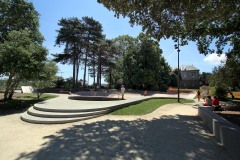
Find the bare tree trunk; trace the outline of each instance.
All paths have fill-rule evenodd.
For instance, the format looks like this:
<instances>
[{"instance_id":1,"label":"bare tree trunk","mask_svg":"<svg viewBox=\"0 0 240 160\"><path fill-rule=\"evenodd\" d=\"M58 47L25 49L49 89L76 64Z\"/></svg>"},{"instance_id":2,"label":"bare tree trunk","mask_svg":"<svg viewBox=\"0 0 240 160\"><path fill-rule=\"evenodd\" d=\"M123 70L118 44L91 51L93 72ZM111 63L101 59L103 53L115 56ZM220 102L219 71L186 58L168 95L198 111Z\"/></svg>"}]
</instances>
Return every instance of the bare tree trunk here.
<instances>
[{"instance_id":1,"label":"bare tree trunk","mask_svg":"<svg viewBox=\"0 0 240 160\"><path fill-rule=\"evenodd\" d=\"M100 62L100 66L99 79L99 85L101 89L101 83L102 71L102 66Z\"/></svg>"},{"instance_id":2,"label":"bare tree trunk","mask_svg":"<svg viewBox=\"0 0 240 160\"><path fill-rule=\"evenodd\" d=\"M74 54L73 59L73 84L72 88L74 89L75 88L75 84L76 78L75 79L76 67L76 59Z\"/></svg>"},{"instance_id":3,"label":"bare tree trunk","mask_svg":"<svg viewBox=\"0 0 240 160\"><path fill-rule=\"evenodd\" d=\"M96 90L96 78L95 74L96 76L95 65L95 60L94 58L93 65L93 75L94 81L93 81L95 92Z\"/></svg>"},{"instance_id":4,"label":"bare tree trunk","mask_svg":"<svg viewBox=\"0 0 240 160\"><path fill-rule=\"evenodd\" d=\"M76 67L77 68L76 73L76 80L75 80L77 84L78 80L79 72L79 62L78 60Z\"/></svg>"},{"instance_id":5,"label":"bare tree trunk","mask_svg":"<svg viewBox=\"0 0 240 160\"><path fill-rule=\"evenodd\" d=\"M111 69L109 67L109 87L108 87L110 90L112 83L112 78Z\"/></svg>"},{"instance_id":6,"label":"bare tree trunk","mask_svg":"<svg viewBox=\"0 0 240 160\"><path fill-rule=\"evenodd\" d=\"M84 68L84 72L83 83L83 87L87 86L85 84L86 79L86 75L87 61L88 55L87 51L85 55L85 59L84 62L85 60Z\"/></svg>"},{"instance_id":7,"label":"bare tree trunk","mask_svg":"<svg viewBox=\"0 0 240 160\"><path fill-rule=\"evenodd\" d=\"M97 75L97 84L99 87L100 83L100 78L101 64L101 57L102 56L98 55L98 63L97 68L98 66L97 70L98 68Z\"/></svg>"}]
</instances>

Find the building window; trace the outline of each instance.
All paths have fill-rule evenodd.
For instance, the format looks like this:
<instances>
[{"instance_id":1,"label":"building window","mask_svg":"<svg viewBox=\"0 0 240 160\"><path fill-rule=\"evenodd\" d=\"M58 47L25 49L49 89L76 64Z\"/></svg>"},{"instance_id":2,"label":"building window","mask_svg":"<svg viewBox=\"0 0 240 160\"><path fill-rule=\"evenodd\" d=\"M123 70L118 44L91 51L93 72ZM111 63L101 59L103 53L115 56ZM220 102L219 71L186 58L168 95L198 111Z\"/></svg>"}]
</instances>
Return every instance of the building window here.
<instances>
[{"instance_id":1,"label":"building window","mask_svg":"<svg viewBox=\"0 0 240 160\"><path fill-rule=\"evenodd\" d=\"M183 77L186 78L187 76L186 72L185 74L184 72Z\"/></svg>"},{"instance_id":2,"label":"building window","mask_svg":"<svg viewBox=\"0 0 240 160\"><path fill-rule=\"evenodd\" d=\"M194 87L195 86L193 82L192 86Z\"/></svg>"},{"instance_id":3,"label":"building window","mask_svg":"<svg viewBox=\"0 0 240 160\"><path fill-rule=\"evenodd\" d=\"M193 72L192 74L192 78L195 78L195 74Z\"/></svg>"}]
</instances>

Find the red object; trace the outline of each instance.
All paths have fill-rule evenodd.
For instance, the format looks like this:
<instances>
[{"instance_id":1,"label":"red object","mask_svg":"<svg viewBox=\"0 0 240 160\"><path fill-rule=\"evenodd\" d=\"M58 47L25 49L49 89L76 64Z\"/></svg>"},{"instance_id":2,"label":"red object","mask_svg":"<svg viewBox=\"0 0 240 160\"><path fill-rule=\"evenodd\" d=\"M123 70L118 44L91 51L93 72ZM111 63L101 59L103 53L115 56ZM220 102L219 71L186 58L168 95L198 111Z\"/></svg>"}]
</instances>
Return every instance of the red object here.
<instances>
[{"instance_id":1,"label":"red object","mask_svg":"<svg viewBox=\"0 0 240 160\"><path fill-rule=\"evenodd\" d=\"M200 101L200 94L201 94L199 90L197 92L198 101Z\"/></svg>"},{"instance_id":2,"label":"red object","mask_svg":"<svg viewBox=\"0 0 240 160\"><path fill-rule=\"evenodd\" d=\"M219 100L215 98L213 98L212 101L212 105L219 106Z\"/></svg>"}]
</instances>

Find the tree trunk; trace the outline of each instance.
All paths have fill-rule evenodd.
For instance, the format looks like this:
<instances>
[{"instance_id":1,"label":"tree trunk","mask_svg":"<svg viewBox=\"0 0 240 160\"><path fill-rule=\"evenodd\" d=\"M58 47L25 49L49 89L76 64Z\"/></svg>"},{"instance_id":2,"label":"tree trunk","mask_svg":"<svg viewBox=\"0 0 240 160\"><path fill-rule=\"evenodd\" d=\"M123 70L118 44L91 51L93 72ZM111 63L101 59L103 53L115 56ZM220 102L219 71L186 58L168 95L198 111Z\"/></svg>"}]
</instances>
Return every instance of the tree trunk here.
<instances>
[{"instance_id":1,"label":"tree trunk","mask_svg":"<svg viewBox=\"0 0 240 160\"><path fill-rule=\"evenodd\" d=\"M95 62L93 62L93 77L94 81L93 81L95 92L96 90L96 82L95 69Z\"/></svg>"},{"instance_id":2,"label":"tree trunk","mask_svg":"<svg viewBox=\"0 0 240 160\"><path fill-rule=\"evenodd\" d=\"M8 100L9 96L9 93L11 88L11 84L13 79L13 75L10 74L6 84L6 88L4 94L4 101Z\"/></svg>"},{"instance_id":3,"label":"tree trunk","mask_svg":"<svg viewBox=\"0 0 240 160\"><path fill-rule=\"evenodd\" d=\"M6 89L4 93L4 101L12 99L14 92L17 87L19 83L19 79L15 78L17 79L13 80L13 76L9 76L8 83L7 81Z\"/></svg>"},{"instance_id":4,"label":"tree trunk","mask_svg":"<svg viewBox=\"0 0 240 160\"><path fill-rule=\"evenodd\" d=\"M76 83L76 63L77 59L76 54L76 44L74 44L74 48L73 57L73 89L75 89Z\"/></svg>"},{"instance_id":5,"label":"tree trunk","mask_svg":"<svg viewBox=\"0 0 240 160\"><path fill-rule=\"evenodd\" d=\"M86 73L87 61L88 55L87 51L85 55L85 59L84 62L85 60L84 68L84 72L83 83L83 87L87 86L85 85L86 79Z\"/></svg>"},{"instance_id":6,"label":"tree trunk","mask_svg":"<svg viewBox=\"0 0 240 160\"><path fill-rule=\"evenodd\" d=\"M102 73L102 66L100 62L100 66L99 79L99 85L101 89L101 79L102 75L101 77Z\"/></svg>"},{"instance_id":7,"label":"tree trunk","mask_svg":"<svg viewBox=\"0 0 240 160\"><path fill-rule=\"evenodd\" d=\"M110 90L112 83L112 76L110 68L109 71L109 87L108 87Z\"/></svg>"},{"instance_id":8,"label":"tree trunk","mask_svg":"<svg viewBox=\"0 0 240 160\"><path fill-rule=\"evenodd\" d=\"M98 66L97 70L98 68L97 77L97 84L99 87L100 83L100 79L101 65L101 57L102 56L98 55L98 64L97 68Z\"/></svg>"},{"instance_id":9,"label":"tree trunk","mask_svg":"<svg viewBox=\"0 0 240 160\"><path fill-rule=\"evenodd\" d=\"M76 78L75 82L77 83L78 82L79 70L79 62L78 60L76 67L77 68L76 71Z\"/></svg>"},{"instance_id":10,"label":"tree trunk","mask_svg":"<svg viewBox=\"0 0 240 160\"><path fill-rule=\"evenodd\" d=\"M74 55L73 57L73 80L72 78L73 82L73 86L72 87L74 90L75 86L75 76L76 70L75 72L76 66L76 60L74 59L76 59Z\"/></svg>"}]
</instances>

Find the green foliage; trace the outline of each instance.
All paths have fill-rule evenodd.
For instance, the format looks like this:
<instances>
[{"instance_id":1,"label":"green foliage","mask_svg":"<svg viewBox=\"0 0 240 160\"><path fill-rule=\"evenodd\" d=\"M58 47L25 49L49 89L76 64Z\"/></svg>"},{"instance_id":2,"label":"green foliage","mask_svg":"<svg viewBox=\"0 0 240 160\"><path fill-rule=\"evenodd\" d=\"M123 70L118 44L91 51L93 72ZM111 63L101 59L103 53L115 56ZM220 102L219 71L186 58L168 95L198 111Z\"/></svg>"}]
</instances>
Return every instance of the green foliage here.
<instances>
[{"instance_id":1,"label":"green foliage","mask_svg":"<svg viewBox=\"0 0 240 160\"><path fill-rule=\"evenodd\" d=\"M145 86L146 87L150 89L155 89L155 86L161 84L161 83L168 84L169 84L170 80L169 81L170 77L169 74L171 70L169 66L166 62L164 58L162 56L162 51L159 47L158 43L150 38L146 34L140 33L138 37L137 38L137 43L133 46L128 47L124 58L123 63L124 69L123 67L124 75L124 83L125 83L129 86L135 87L137 88Z\"/></svg>"},{"instance_id":2,"label":"green foliage","mask_svg":"<svg viewBox=\"0 0 240 160\"><path fill-rule=\"evenodd\" d=\"M54 82L56 78L55 76L58 70L58 68L54 62L52 62L48 61L50 62L45 62L44 65L41 70L40 70L36 73L36 77L32 80L32 84L34 88L37 92L38 98L43 94L43 89L48 87L52 87L54 86Z\"/></svg>"},{"instance_id":3,"label":"green foliage","mask_svg":"<svg viewBox=\"0 0 240 160\"><path fill-rule=\"evenodd\" d=\"M217 96L218 98L222 99L227 97L227 89L225 87L221 86L214 86L216 87L211 87L211 92L212 94Z\"/></svg>"},{"instance_id":4,"label":"green foliage","mask_svg":"<svg viewBox=\"0 0 240 160\"><path fill-rule=\"evenodd\" d=\"M7 100L12 98L14 91L18 86L19 82L22 80L32 80L35 73L39 71L45 65L41 62L47 61L47 51L42 45L43 37L39 31L39 22L38 18L39 14L37 12L34 8L32 3L24 0L2 0L0 3L0 25L1 23L0 32L0 75L8 77L5 87L4 99Z\"/></svg>"},{"instance_id":5,"label":"green foliage","mask_svg":"<svg viewBox=\"0 0 240 160\"><path fill-rule=\"evenodd\" d=\"M240 21L240 1L236 0L228 1L219 0L215 1L204 0L198 1L180 0L176 1L162 0L138 1L134 0L121 0L117 1L113 0L98 0L98 2L103 4L106 8L115 12L115 16L118 17L121 15L124 17L130 17L130 25L141 25L143 30L148 34L158 40L172 38L176 43L180 38L180 45L186 45L188 41L192 41L196 42L200 54L206 55L210 53L222 54L225 50L227 57L227 61L224 66L227 72L225 81L233 88L237 85L239 86L240 72L240 35L239 31ZM205 78L201 79L202 84L206 84Z\"/></svg>"},{"instance_id":6,"label":"green foliage","mask_svg":"<svg viewBox=\"0 0 240 160\"><path fill-rule=\"evenodd\" d=\"M225 86L227 88L232 88L239 87L240 85L239 78L240 80L240 65L239 67L240 62L237 66L237 64L228 64L230 63L229 60L231 59L228 59L226 63L224 65L216 67L213 70L212 76L210 78L210 82L211 86Z\"/></svg>"},{"instance_id":7,"label":"green foliage","mask_svg":"<svg viewBox=\"0 0 240 160\"><path fill-rule=\"evenodd\" d=\"M79 69L80 65L84 65L83 67L84 69L83 84L85 87L86 77L86 73L87 65L94 73L93 75L102 71L96 70L96 67L101 68L100 64L106 62L98 57L102 56L100 55L106 56L105 52L100 52L101 49L104 49L105 44L105 50L108 42L105 40L102 31L102 25L97 21L92 18L86 17L79 19L75 17L70 18L62 18L57 25L61 26L59 30L57 30L58 34L56 40L56 45L65 45L64 53L56 54L53 55L56 62L60 62L63 64L73 64L73 78L72 87L75 88L78 80ZM100 45L101 41L105 43ZM97 77L99 81L99 79L101 78ZM107 61L105 64L106 65Z\"/></svg>"},{"instance_id":8,"label":"green foliage","mask_svg":"<svg viewBox=\"0 0 240 160\"><path fill-rule=\"evenodd\" d=\"M203 72L204 73L200 74L200 86L205 85L209 85L209 80L212 74L211 73Z\"/></svg>"},{"instance_id":9,"label":"green foliage","mask_svg":"<svg viewBox=\"0 0 240 160\"><path fill-rule=\"evenodd\" d=\"M186 44L186 40L191 40L197 42L200 53L205 54L214 52L214 50L210 47L214 38L216 48L215 52L221 54L224 47L229 43L234 47L231 50L240 52L238 47L236 41L239 41L240 7L240 2L235 0L231 1L211 1L207 0L195 1L177 0L179 1L160 0L143 1L127 0L120 0L116 2L115 0L98 0L98 2L103 4L107 9L114 11L118 18L121 14L124 18L126 16L130 18L130 24L133 25L137 24L142 26L145 32L151 34L155 38L159 40L163 38L171 38L176 39L180 38L182 41L182 45Z\"/></svg>"},{"instance_id":10,"label":"green foliage","mask_svg":"<svg viewBox=\"0 0 240 160\"><path fill-rule=\"evenodd\" d=\"M32 3L29 2L25 0L1 0L0 3L0 25L1 23L0 32L0 43L4 42L9 33L13 31L14 30L18 31L28 29L31 34L32 39L39 43L42 43L43 39L38 29L39 25L39 23L38 19L39 15L35 9Z\"/></svg>"},{"instance_id":11,"label":"green foliage","mask_svg":"<svg viewBox=\"0 0 240 160\"><path fill-rule=\"evenodd\" d=\"M165 92L167 91L168 87L169 86L165 84L161 84L160 87L160 91Z\"/></svg>"},{"instance_id":12,"label":"green foliage","mask_svg":"<svg viewBox=\"0 0 240 160\"><path fill-rule=\"evenodd\" d=\"M22 30L18 31L11 31L7 37L6 41L0 44L0 59L1 73L4 75L8 76L8 79L6 84L5 95L5 99L11 99L12 96L16 87L18 86L19 82L23 79L30 80L35 79L36 73L40 72L42 68L44 65L44 61L46 61L47 51L47 50L35 41L33 41L31 34L32 33L27 30Z\"/></svg>"},{"instance_id":13,"label":"green foliage","mask_svg":"<svg viewBox=\"0 0 240 160\"><path fill-rule=\"evenodd\" d=\"M148 114L154 111L160 107L166 104L177 103L177 99L150 99L134 105L131 105L115 111L110 114L117 115L143 115ZM181 103L190 103L195 102L192 100L180 99Z\"/></svg>"}]
</instances>

